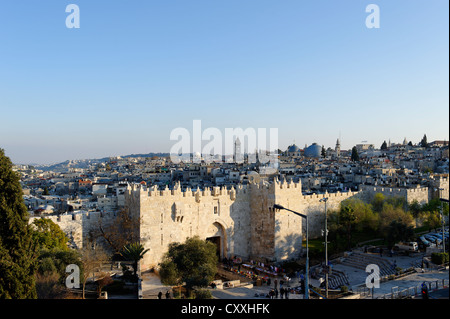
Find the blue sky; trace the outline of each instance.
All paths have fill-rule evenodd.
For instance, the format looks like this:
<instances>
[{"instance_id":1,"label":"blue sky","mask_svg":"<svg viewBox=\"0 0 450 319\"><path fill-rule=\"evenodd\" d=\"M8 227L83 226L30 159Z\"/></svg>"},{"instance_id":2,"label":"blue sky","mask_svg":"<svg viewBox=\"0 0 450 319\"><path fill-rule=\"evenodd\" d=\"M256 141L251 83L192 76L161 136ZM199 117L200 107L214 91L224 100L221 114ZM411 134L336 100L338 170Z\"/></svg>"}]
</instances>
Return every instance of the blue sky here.
<instances>
[{"instance_id":1,"label":"blue sky","mask_svg":"<svg viewBox=\"0 0 450 319\"><path fill-rule=\"evenodd\" d=\"M427 133L428 140L449 139L449 31L448 0L421 1L301 0L174 0L120 1L4 0L0 8L0 145L15 163L52 163L67 160L152 152L168 152L175 142L170 140L170 132L179 126L192 130L192 120L202 120L202 128L215 127L223 131L227 127L278 128L279 146L283 150L294 141L299 147L315 142L332 148L340 135L342 147L347 149L364 140L379 146L383 141L402 142L405 137L416 144ZM364 23L368 14L364 9L372 2L380 7L380 29L368 29ZM66 5L76 3L80 9L80 29L66 29Z\"/></svg>"}]
</instances>

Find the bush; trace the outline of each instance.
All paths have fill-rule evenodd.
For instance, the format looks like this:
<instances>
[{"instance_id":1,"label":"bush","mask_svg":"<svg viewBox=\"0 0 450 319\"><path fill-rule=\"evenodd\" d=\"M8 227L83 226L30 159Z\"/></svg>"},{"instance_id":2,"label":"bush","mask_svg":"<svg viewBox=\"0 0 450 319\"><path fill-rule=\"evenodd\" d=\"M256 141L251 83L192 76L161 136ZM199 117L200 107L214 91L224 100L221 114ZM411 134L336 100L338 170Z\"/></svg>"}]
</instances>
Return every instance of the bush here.
<instances>
[{"instance_id":1,"label":"bush","mask_svg":"<svg viewBox=\"0 0 450 319\"><path fill-rule=\"evenodd\" d=\"M450 262L449 261L449 257L448 253L432 253L431 255L431 259L432 263L439 265Z\"/></svg>"},{"instance_id":2,"label":"bush","mask_svg":"<svg viewBox=\"0 0 450 319\"><path fill-rule=\"evenodd\" d=\"M123 287L125 285L123 281L115 280L110 284L108 285L102 290L106 291L111 294L118 294L127 292L130 291Z\"/></svg>"},{"instance_id":3,"label":"bush","mask_svg":"<svg viewBox=\"0 0 450 319\"><path fill-rule=\"evenodd\" d=\"M212 295L210 291L205 289L195 290L195 299L212 299Z\"/></svg>"}]
</instances>

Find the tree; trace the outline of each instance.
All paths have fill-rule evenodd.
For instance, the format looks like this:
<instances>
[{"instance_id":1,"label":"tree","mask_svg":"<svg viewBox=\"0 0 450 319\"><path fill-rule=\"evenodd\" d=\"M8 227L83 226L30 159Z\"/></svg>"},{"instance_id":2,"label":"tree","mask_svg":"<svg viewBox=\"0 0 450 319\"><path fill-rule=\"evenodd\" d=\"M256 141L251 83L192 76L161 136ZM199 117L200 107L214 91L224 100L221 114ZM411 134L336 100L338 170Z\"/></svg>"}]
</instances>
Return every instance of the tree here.
<instances>
[{"instance_id":1,"label":"tree","mask_svg":"<svg viewBox=\"0 0 450 319\"><path fill-rule=\"evenodd\" d=\"M380 149L382 150L386 150L387 149L387 145L386 141L384 141L381 146Z\"/></svg>"},{"instance_id":2,"label":"tree","mask_svg":"<svg viewBox=\"0 0 450 319\"><path fill-rule=\"evenodd\" d=\"M403 241L412 241L415 235L414 230L412 226L406 224L400 220L393 220L388 226L386 239L387 241L388 247L392 247L397 243Z\"/></svg>"},{"instance_id":3,"label":"tree","mask_svg":"<svg viewBox=\"0 0 450 319\"><path fill-rule=\"evenodd\" d=\"M383 207L379 217L380 223L379 229L382 236L388 237L389 227L391 223L395 220L404 224L408 226L412 226L414 221L412 215L409 213L404 211L402 207L398 206L393 206L395 205L388 203L384 203Z\"/></svg>"},{"instance_id":4,"label":"tree","mask_svg":"<svg viewBox=\"0 0 450 319\"><path fill-rule=\"evenodd\" d=\"M417 200L415 200L410 204L408 205L408 209L411 213L414 218L418 218L420 214L422 211L422 207Z\"/></svg>"},{"instance_id":5,"label":"tree","mask_svg":"<svg viewBox=\"0 0 450 319\"><path fill-rule=\"evenodd\" d=\"M441 226L441 219L439 214L435 212L431 211L424 211L426 212L422 212L421 217L423 221L424 226L425 226L430 230L435 229Z\"/></svg>"},{"instance_id":6,"label":"tree","mask_svg":"<svg viewBox=\"0 0 450 319\"><path fill-rule=\"evenodd\" d=\"M371 205L359 199L351 198L344 201L343 205L350 207L352 209L358 223L353 227L359 232L369 232L373 233L377 231L379 223L379 215L374 212Z\"/></svg>"},{"instance_id":7,"label":"tree","mask_svg":"<svg viewBox=\"0 0 450 319\"><path fill-rule=\"evenodd\" d=\"M3 149L0 149L0 260L0 299L23 299L36 298L35 277L37 252L37 248L32 236L32 230L28 222L28 214L27 209L23 201L19 175L12 170L12 163L10 159L6 157Z\"/></svg>"},{"instance_id":8,"label":"tree","mask_svg":"<svg viewBox=\"0 0 450 319\"><path fill-rule=\"evenodd\" d=\"M354 161L359 161L359 155L356 147L355 145L352 149L351 160Z\"/></svg>"},{"instance_id":9,"label":"tree","mask_svg":"<svg viewBox=\"0 0 450 319\"><path fill-rule=\"evenodd\" d=\"M36 274L36 283L37 299L64 299L68 297L69 293L61 283L60 281L60 277L57 272L47 273L43 275L39 273Z\"/></svg>"},{"instance_id":10,"label":"tree","mask_svg":"<svg viewBox=\"0 0 450 319\"><path fill-rule=\"evenodd\" d=\"M140 224L140 219L135 216L128 210L122 210L118 212L118 213L114 223L104 223L102 218L98 218L98 233L93 235L96 237L102 237L110 246L116 254L120 254L123 247L129 243L137 241L138 232L136 231Z\"/></svg>"},{"instance_id":11,"label":"tree","mask_svg":"<svg viewBox=\"0 0 450 319\"><path fill-rule=\"evenodd\" d=\"M97 291L99 295L104 287L109 285L113 283L114 281L108 273L100 273L99 276L100 277L102 278L97 281Z\"/></svg>"},{"instance_id":12,"label":"tree","mask_svg":"<svg viewBox=\"0 0 450 319\"><path fill-rule=\"evenodd\" d=\"M427 137L425 133L420 143L420 146L426 148L428 147Z\"/></svg>"},{"instance_id":13,"label":"tree","mask_svg":"<svg viewBox=\"0 0 450 319\"><path fill-rule=\"evenodd\" d=\"M138 264L139 260L143 258L145 254L149 251L149 249L145 249L143 245L137 242L133 243L131 243L123 247L121 254L125 259L133 262L134 275L136 278L137 274Z\"/></svg>"},{"instance_id":14,"label":"tree","mask_svg":"<svg viewBox=\"0 0 450 319\"><path fill-rule=\"evenodd\" d=\"M443 214L447 216L449 212L449 207L448 203L444 202L441 202L439 199L435 198L436 199L432 199L427 203L422 206L422 211L428 211L433 212L440 213L442 207Z\"/></svg>"},{"instance_id":15,"label":"tree","mask_svg":"<svg viewBox=\"0 0 450 319\"><path fill-rule=\"evenodd\" d=\"M48 249L42 249L38 259L38 264L37 273L44 275L49 274L54 272L58 273L60 279L66 278L66 269L67 265L74 264L79 265L81 274L83 272L80 253L77 250L67 249L62 250L58 248Z\"/></svg>"},{"instance_id":16,"label":"tree","mask_svg":"<svg viewBox=\"0 0 450 319\"><path fill-rule=\"evenodd\" d=\"M339 213L339 221L341 224L347 236L347 248L351 248L352 229L353 225L357 222L357 217L352 207L347 205L343 205L340 210Z\"/></svg>"},{"instance_id":17,"label":"tree","mask_svg":"<svg viewBox=\"0 0 450 319\"><path fill-rule=\"evenodd\" d=\"M34 230L32 236L33 234L34 239L39 245L39 249L52 249L54 248L63 250L67 250L68 248L67 244L69 240L65 234L58 225L51 220L47 218L41 218L39 219L35 219L32 224L31 224Z\"/></svg>"},{"instance_id":18,"label":"tree","mask_svg":"<svg viewBox=\"0 0 450 319\"><path fill-rule=\"evenodd\" d=\"M385 196L381 193L376 193L372 199L371 202L372 206L374 210L375 211L379 213L381 212L385 201Z\"/></svg>"},{"instance_id":19,"label":"tree","mask_svg":"<svg viewBox=\"0 0 450 319\"><path fill-rule=\"evenodd\" d=\"M161 280L163 284L172 285L179 284L185 281L188 292L195 286L206 287L213 280L217 270L217 262L216 247L213 243L203 240L197 237L188 238L185 243L171 243L168 250L160 264L160 270Z\"/></svg>"},{"instance_id":20,"label":"tree","mask_svg":"<svg viewBox=\"0 0 450 319\"><path fill-rule=\"evenodd\" d=\"M81 273L79 278L83 278L82 287L82 298L85 299L85 290L87 281L90 275L95 276L95 272L100 270L102 265L108 261L107 253L99 246L97 246L92 243L89 243L80 250L81 258L80 258L83 271L82 275Z\"/></svg>"}]
</instances>

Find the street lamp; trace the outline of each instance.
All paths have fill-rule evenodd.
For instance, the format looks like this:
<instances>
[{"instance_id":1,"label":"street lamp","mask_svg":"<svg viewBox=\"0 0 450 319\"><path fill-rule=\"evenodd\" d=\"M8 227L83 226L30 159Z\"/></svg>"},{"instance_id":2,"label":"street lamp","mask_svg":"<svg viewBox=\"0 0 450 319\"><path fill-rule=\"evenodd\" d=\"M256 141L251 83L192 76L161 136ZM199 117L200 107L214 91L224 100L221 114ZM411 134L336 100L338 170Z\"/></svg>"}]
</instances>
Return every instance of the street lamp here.
<instances>
[{"instance_id":1,"label":"street lamp","mask_svg":"<svg viewBox=\"0 0 450 319\"><path fill-rule=\"evenodd\" d=\"M445 254L445 221L443 211L443 201L447 201L445 199L441 198L441 191L445 190L443 189L445 188L440 188L438 189L439 193L439 198L441 202L440 209L440 213L442 217L442 239L443 251Z\"/></svg>"},{"instance_id":2,"label":"street lamp","mask_svg":"<svg viewBox=\"0 0 450 319\"><path fill-rule=\"evenodd\" d=\"M304 299L309 299L309 252L308 225L308 216L294 211L277 204L274 204L273 207L274 209L285 210L289 211L295 214L304 218L305 218L306 222L306 256L305 275L305 290Z\"/></svg>"},{"instance_id":3,"label":"street lamp","mask_svg":"<svg viewBox=\"0 0 450 319\"><path fill-rule=\"evenodd\" d=\"M318 201L320 202L324 202L325 204L325 227L324 231L325 241L325 285L325 297L328 298L328 281L329 269L328 262L327 243L328 245L327 238L328 233L327 222L327 202L328 198L326 197L323 198Z\"/></svg>"}]
</instances>

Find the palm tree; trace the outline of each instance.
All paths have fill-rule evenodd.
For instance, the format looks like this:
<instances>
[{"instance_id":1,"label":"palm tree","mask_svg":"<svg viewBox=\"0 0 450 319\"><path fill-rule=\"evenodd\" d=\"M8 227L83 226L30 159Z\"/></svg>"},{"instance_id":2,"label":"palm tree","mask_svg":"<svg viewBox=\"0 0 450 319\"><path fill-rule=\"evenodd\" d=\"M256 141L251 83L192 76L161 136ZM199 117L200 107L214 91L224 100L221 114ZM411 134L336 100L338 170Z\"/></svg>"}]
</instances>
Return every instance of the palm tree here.
<instances>
[{"instance_id":1,"label":"palm tree","mask_svg":"<svg viewBox=\"0 0 450 319\"><path fill-rule=\"evenodd\" d=\"M134 276L137 276L137 268L139 260L143 258L144 254L148 252L150 250L144 248L143 245L137 242L136 242L125 245L123 248L121 254L126 260L133 261Z\"/></svg>"},{"instance_id":2,"label":"palm tree","mask_svg":"<svg viewBox=\"0 0 450 319\"><path fill-rule=\"evenodd\" d=\"M353 208L347 205L342 207L339 213L339 219L341 224L344 228L346 232L347 236L347 244L349 250L351 248L352 226L357 220L357 217L355 213Z\"/></svg>"}]
</instances>

